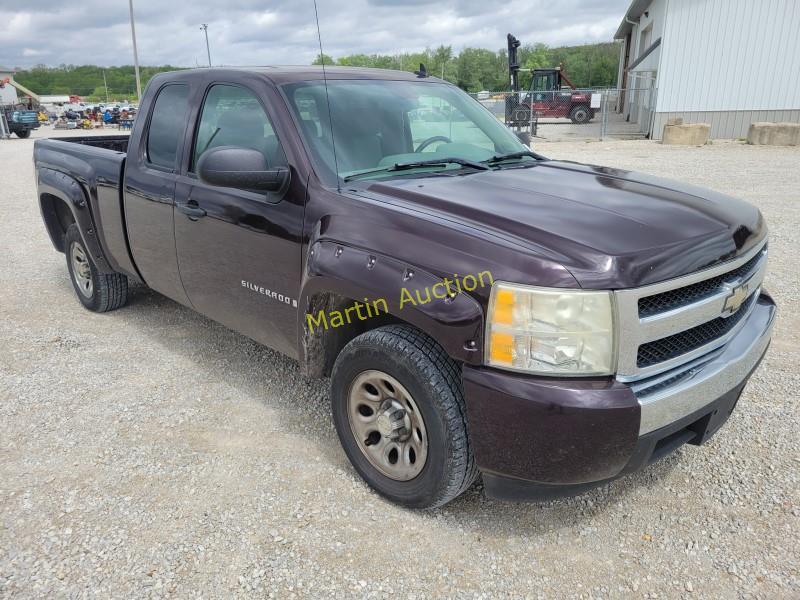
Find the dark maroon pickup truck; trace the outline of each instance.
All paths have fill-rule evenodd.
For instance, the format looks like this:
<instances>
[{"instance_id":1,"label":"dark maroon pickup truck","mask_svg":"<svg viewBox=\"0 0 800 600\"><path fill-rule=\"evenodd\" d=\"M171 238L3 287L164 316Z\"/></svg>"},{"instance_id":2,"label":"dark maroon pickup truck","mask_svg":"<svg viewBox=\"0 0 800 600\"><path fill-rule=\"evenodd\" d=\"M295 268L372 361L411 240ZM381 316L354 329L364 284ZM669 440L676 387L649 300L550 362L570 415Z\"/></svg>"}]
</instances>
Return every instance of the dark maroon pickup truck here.
<instances>
[{"instance_id":1,"label":"dark maroon pickup truck","mask_svg":"<svg viewBox=\"0 0 800 600\"><path fill-rule=\"evenodd\" d=\"M148 85L131 136L38 140L34 149L41 214L56 250L63 252L78 299L91 311L108 311L125 305L129 281L139 282L259 342L298 360L310 376L331 378L332 416L343 446L354 467L373 488L395 502L412 507L441 506L468 488L480 473L488 496L509 499L540 499L575 493L639 469L686 443L702 444L727 420L769 344L777 307L762 287L767 261L767 228L757 208L714 192L627 171L546 159L530 150L469 95L438 79L390 71L337 68L311 68L201 69L157 75Z\"/></svg>"}]
</instances>

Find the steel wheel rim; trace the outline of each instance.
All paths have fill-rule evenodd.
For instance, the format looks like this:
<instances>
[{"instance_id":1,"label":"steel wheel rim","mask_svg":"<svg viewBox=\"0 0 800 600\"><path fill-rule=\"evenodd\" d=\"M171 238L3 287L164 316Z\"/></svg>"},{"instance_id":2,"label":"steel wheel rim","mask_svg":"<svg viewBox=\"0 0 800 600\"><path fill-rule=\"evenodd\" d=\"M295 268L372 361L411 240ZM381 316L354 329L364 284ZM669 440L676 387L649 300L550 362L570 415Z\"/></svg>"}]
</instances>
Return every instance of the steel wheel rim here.
<instances>
[{"instance_id":1,"label":"steel wheel rim","mask_svg":"<svg viewBox=\"0 0 800 600\"><path fill-rule=\"evenodd\" d=\"M353 380L348 393L347 410L351 432L361 451L370 464L384 475L396 481L408 481L418 476L425 466L428 452L428 439L423 417L416 403L402 384L389 374L378 370L369 370L361 373Z\"/></svg>"},{"instance_id":2,"label":"steel wheel rim","mask_svg":"<svg viewBox=\"0 0 800 600\"><path fill-rule=\"evenodd\" d=\"M82 295L87 298L91 298L93 293L93 284L91 276L91 268L86 253L80 244L73 242L70 251L70 257L72 265L72 271L76 286Z\"/></svg>"}]
</instances>

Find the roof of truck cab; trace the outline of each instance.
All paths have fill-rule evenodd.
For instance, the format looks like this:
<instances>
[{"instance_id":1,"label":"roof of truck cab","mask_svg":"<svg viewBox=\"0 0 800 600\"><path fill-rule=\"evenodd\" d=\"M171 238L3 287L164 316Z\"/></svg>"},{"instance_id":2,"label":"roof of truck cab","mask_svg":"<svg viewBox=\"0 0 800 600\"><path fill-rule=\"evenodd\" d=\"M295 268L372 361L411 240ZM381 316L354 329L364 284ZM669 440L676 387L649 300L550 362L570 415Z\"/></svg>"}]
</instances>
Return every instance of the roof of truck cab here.
<instances>
[{"instance_id":1,"label":"roof of truck cab","mask_svg":"<svg viewBox=\"0 0 800 600\"><path fill-rule=\"evenodd\" d=\"M173 76L179 79L181 75L187 76L191 73L198 71L217 73L221 75L229 75L233 73L254 73L263 75L277 85L303 81L323 79L323 71L321 66L314 65L310 66L274 66L202 68L171 72L163 75ZM364 79L379 80L397 80L443 82L441 80L432 76L421 78L411 72L395 70L357 67L325 66L325 77L330 80Z\"/></svg>"}]
</instances>

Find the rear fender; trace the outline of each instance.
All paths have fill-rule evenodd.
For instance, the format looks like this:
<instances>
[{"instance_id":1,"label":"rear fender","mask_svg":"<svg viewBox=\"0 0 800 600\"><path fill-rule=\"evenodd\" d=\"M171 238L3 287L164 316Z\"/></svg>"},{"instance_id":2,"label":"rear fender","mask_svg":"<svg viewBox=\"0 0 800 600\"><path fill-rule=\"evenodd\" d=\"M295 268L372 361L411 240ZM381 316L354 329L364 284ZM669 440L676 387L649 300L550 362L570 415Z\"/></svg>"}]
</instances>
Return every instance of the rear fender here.
<instances>
[{"instance_id":1,"label":"rear fender","mask_svg":"<svg viewBox=\"0 0 800 600\"><path fill-rule=\"evenodd\" d=\"M61 225L52 202L47 199L46 195L56 197L66 205L79 229L84 245L91 255L99 272L109 274L114 272L109 263L101 247L97 237L97 233L88 204L88 200L82 187L75 179L64 173L44 167L39 167L37 171L38 175L37 184L41 214L54 247L61 252L65 252L63 236Z\"/></svg>"},{"instance_id":2,"label":"rear fender","mask_svg":"<svg viewBox=\"0 0 800 600\"><path fill-rule=\"evenodd\" d=\"M441 278L407 263L370 251L330 241L320 241L313 244L309 252L298 312L301 359L311 373L321 374L328 369L317 370L312 363L331 363L330 346L323 341L326 336L341 337L340 329L368 329L381 324L381 318L387 314L397 320L413 325L433 338L455 360L476 365L481 363L483 343L483 310L480 303L467 293L459 293L447 298ZM339 325L330 304L319 299L332 294L370 306L361 310L361 317L353 310L345 318L345 323ZM333 343L333 352L338 353L338 344ZM309 356L313 353L324 356Z\"/></svg>"}]
</instances>

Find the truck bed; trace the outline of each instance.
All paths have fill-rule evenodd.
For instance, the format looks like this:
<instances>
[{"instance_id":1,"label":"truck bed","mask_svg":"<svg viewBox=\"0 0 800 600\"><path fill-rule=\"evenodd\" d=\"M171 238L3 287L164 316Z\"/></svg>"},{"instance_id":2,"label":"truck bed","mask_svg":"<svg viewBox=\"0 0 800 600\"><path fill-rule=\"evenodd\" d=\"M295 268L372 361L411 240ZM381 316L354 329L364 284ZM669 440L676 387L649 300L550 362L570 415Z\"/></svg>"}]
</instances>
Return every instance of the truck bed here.
<instances>
[{"instance_id":1,"label":"truck bed","mask_svg":"<svg viewBox=\"0 0 800 600\"><path fill-rule=\"evenodd\" d=\"M56 137L51 139L56 141L74 143L113 151L117 152L126 153L130 135L108 135L106 136L93 136L71 137Z\"/></svg>"},{"instance_id":2,"label":"truck bed","mask_svg":"<svg viewBox=\"0 0 800 600\"><path fill-rule=\"evenodd\" d=\"M96 232L97 240L112 270L135 276L136 272L130 254L126 237L121 191L126 155L129 139L128 135L65 137L36 140L34 147L34 161L37 169L40 191L49 185L58 190L80 190L78 194L88 205L90 222L79 223L85 233L90 229ZM43 208L47 206L46 199L39 198ZM55 246L59 247L58 240L54 239ZM52 188L49 193L58 195Z\"/></svg>"}]
</instances>

